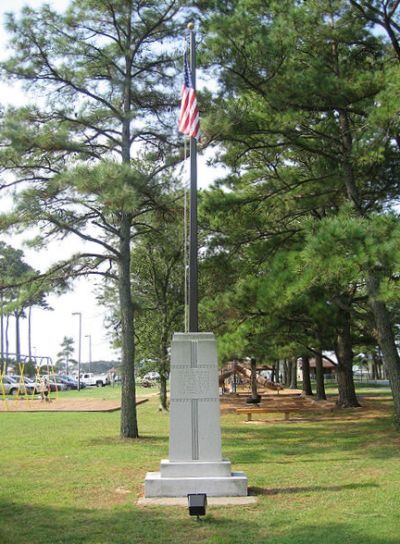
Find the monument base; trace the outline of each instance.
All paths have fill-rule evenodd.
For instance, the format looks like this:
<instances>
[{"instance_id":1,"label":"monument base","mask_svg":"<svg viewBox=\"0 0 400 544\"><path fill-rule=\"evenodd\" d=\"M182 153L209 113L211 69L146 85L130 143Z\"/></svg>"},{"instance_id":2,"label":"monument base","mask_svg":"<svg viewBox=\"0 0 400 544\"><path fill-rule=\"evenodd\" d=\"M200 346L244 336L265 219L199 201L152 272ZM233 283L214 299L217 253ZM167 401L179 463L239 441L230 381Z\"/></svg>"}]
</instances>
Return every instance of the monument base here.
<instances>
[{"instance_id":1,"label":"monument base","mask_svg":"<svg viewBox=\"0 0 400 544\"><path fill-rule=\"evenodd\" d=\"M145 498L158 497L185 497L190 493L205 493L211 497L247 496L247 478L243 472L233 472L228 475L219 476L202 474L206 471L204 466L200 468L199 463L193 462L195 466L189 469L188 465L192 463L185 463L186 473L191 472L203 475L200 476L180 476L173 474L166 476L161 472L149 472L146 474L144 491Z\"/></svg>"}]
</instances>

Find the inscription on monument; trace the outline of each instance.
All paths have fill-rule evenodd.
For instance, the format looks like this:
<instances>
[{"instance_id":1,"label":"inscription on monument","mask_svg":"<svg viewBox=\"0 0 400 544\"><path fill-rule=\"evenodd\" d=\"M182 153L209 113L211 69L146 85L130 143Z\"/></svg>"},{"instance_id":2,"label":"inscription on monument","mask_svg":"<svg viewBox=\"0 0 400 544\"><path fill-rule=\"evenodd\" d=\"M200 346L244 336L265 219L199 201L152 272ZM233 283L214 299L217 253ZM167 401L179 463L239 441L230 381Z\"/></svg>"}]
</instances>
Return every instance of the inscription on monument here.
<instances>
[{"instance_id":1,"label":"inscription on monument","mask_svg":"<svg viewBox=\"0 0 400 544\"><path fill-rule=\"evenodd\" d=\"M176 388L175 393L177 398L198 399L209 398L218 393L218 388L216 387L215 380L210 372L206 370L194 368L189 369L181 369L177 372L176 379Z\"/></svg>"}]
</instances>

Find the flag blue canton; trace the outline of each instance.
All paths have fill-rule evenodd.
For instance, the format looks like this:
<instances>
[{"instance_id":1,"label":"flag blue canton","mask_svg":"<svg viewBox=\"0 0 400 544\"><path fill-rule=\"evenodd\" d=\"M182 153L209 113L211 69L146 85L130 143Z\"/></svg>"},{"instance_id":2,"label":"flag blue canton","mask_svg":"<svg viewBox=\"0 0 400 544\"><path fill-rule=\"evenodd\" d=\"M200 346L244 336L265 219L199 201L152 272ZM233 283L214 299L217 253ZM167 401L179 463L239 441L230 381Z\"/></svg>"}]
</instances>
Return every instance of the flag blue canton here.
<instances>
[{"instance_id":1,"label":"flag blue canton","mask_svg":"<svg viewBox=\"0 0 400 544\"><path fill-rule=\"evenodd\" d=\"M193 88L191 73L187 57L187 55L185 52L184 59L184 83L187 88Z\"/></svg>"}]
</instances>

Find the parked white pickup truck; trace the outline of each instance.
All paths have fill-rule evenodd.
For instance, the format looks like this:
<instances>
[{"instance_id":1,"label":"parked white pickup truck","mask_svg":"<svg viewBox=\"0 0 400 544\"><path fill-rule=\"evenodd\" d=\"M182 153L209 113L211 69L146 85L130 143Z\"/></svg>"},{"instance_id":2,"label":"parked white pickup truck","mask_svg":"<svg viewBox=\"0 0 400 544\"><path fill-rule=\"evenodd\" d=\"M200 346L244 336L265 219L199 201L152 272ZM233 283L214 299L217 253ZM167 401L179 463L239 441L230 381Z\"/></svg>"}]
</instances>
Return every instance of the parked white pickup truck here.
<instances>
[{"instance_id":1,"label":"parked white pickup truck","mask_svg":"<svg viewBox=\"0 0 400 544\"><path fill-rule=\"evenodd\" d=\"M107 374L82 373L80 379L80 381L86 385L87 386L92 386L103 387L110 384L110 379L108 375L109 374Z\"/></svg>"}]
</instances>

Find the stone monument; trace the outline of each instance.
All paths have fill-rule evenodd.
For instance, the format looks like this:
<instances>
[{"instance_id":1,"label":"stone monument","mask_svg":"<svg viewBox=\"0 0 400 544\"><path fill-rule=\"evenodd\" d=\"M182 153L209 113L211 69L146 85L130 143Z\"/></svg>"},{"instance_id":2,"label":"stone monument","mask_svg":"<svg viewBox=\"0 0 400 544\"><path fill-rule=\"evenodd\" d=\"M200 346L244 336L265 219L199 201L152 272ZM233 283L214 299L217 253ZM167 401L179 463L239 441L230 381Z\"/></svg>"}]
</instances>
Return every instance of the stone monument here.
<instances>
[{"instance_id":1,"label":"stone monument","mask_svg":"<svg viewBox=\"0 0 400 544\"><path fill-rule=\"evenodd\" d=\"M218 497L247 496L247 479L243 472L231 472L231 462L222 458L221 451L220 413L219 400L217 353L215 337L212 333L189 332L191 333L176 333L173 339L171 352L170 405L170 426L169 459L161 461L160 472L148 472L145 479L145 497L183 497L190 493L205 493L210 496Z\"/></svg>"}]
</instances>

